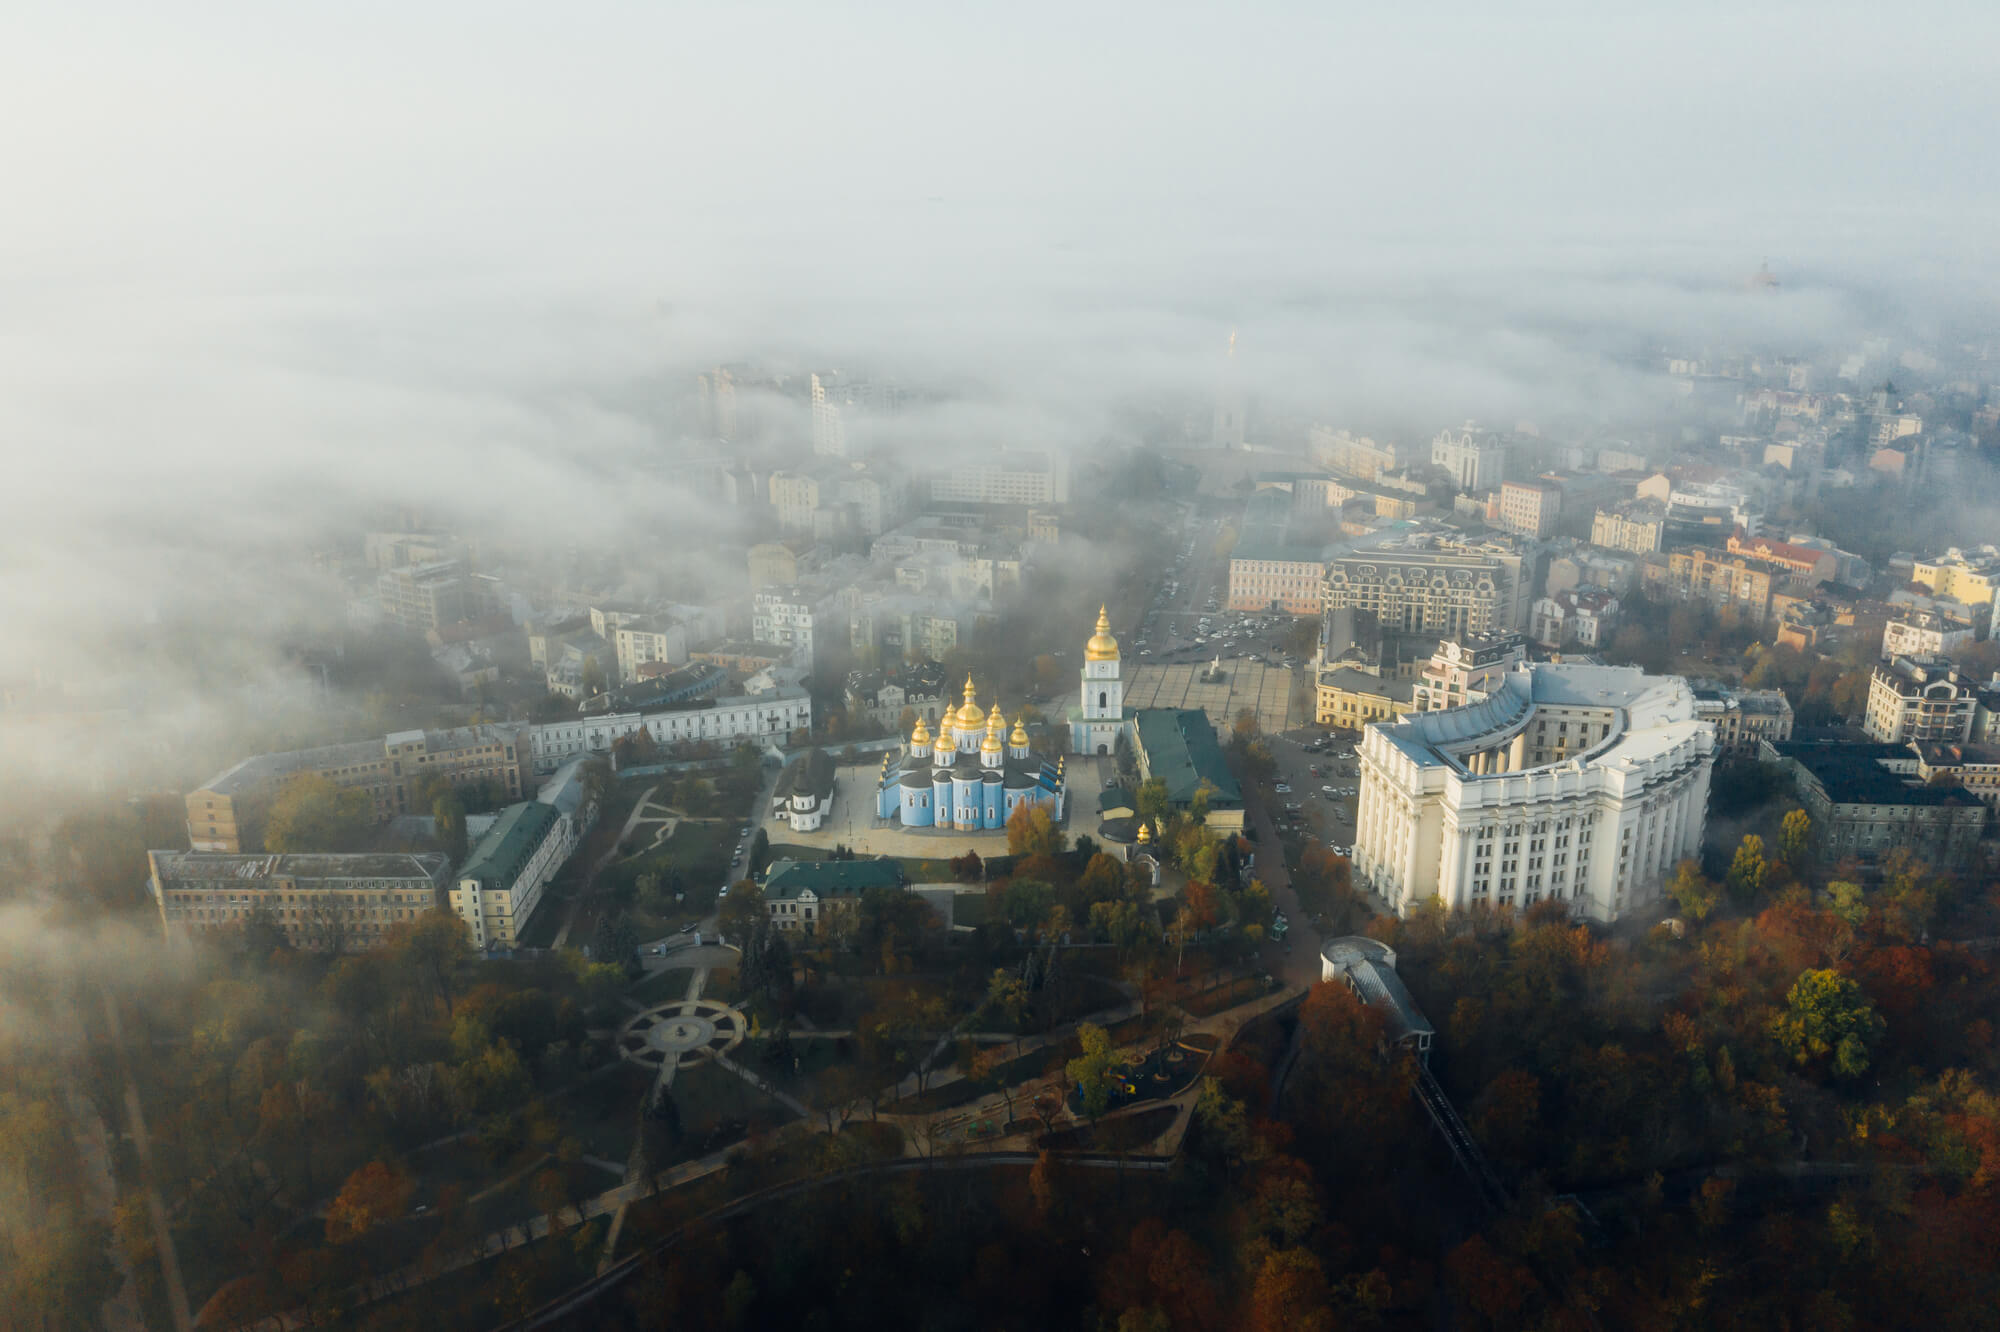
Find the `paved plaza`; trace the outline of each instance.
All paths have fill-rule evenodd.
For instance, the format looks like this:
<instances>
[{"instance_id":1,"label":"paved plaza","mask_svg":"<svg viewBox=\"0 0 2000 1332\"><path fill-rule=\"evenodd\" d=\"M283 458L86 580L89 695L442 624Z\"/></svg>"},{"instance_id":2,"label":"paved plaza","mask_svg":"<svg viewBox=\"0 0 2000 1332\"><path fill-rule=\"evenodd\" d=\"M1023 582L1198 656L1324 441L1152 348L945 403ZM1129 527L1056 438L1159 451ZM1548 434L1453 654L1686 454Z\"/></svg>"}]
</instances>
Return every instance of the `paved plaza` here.
<instances>
[{"instance_id":1,"label":"paved plaza","mask_svg":"<svg viewBox=\"0 0 2000 1332\"><path fill-rule=\"evenodd\" d=\"M867 764L837 768L835 780L836 795L830 816L820 829L807 833L794 832L785 820L767 817L762 825L772 843L830 849L839 843L863 854L921 858L950 858L971 849L983 856L1006 853L1006 830L983 831L906 829L898 822L878 820L874 815L879 766ZM1067 815L1062 829L1071 837L1094 835L1101 820L1099 797L1102 785L1114 774L1111 758L1073 755L1067 758L1065 772L1068 783Z\"/></svg>"},{"instance_id":2,"label":"paved plaza","mask_svg":"<svg viewBox=\"0 0 2000 1332\"><path fill-rule=\"evenodd\" d=\"M1125 664L1124 702L1127 709L1168 708L1205 710L1220 735L1227 736L1238 712L1247 707L1255 709L1261 728L1266 735L1282 732L1311 719L1292 715L1293 671L1266 665L1263 661L1224 659L1221 679L1211 684L1202 679L1209 662L1156 665L1134 665L1128 658Z\"/></svg>"}]
</instances>

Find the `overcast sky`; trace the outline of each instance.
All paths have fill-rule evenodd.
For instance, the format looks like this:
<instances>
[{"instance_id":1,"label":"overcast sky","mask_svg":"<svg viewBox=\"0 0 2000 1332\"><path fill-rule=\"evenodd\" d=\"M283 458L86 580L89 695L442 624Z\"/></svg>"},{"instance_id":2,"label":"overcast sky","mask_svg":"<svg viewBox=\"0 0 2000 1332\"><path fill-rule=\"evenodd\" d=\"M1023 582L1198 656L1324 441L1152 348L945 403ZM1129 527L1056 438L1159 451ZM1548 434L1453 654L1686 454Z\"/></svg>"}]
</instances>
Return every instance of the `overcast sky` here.
<instances>
[{"instance_id":1,"label":"overcast sky","mask_svg":"<svg viewBox=\"0 0 2000 1332\"><path fill-rule=\"evenodd\" d=\"M1203 382L1229 325L1242 326L1246 374L1278 405L1338 422L1402 411L1413 425L1618 400L1612 357L1640 337L1796 336L1841 344L1886 310L1911 327L1999 292L1990 238L2000 230L2000 4L1572 5L862 5L97 3L10 13L0 51L0 420L19 519L0 540L9 603L55 614L135 578L152 605L189 577L167 545L211 546L296 531L329 496L447 496L497 515L578 526L628 497L619 470L575 468L573 449L624 458L653 445L655 426L618 407L630 383L730 358L856 359L913 379L971 377L1020 402L1034 432L1089 439L1102 402ZM1787 281L1784 302L1751 307L1735 288L1766 257Z\"/></svg>"}]
</instances>

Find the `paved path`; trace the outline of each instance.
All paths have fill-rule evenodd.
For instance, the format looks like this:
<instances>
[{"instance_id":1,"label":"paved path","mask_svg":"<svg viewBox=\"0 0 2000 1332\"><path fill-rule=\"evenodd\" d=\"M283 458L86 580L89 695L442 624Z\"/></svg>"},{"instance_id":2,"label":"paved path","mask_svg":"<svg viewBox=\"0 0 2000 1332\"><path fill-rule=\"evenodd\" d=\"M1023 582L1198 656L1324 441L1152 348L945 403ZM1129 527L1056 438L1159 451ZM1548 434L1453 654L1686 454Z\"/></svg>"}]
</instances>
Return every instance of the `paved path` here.
<instances>
[{"instance_id":1,"label":"paved path","mask_svg":"<svg viewBox=\"0 0 2000 1332\"><path fill-rule=\"evenodd\" d=\"M598 1268L600 1273L610 1270L625 1211L633 1201L698 1180L725 1168L742 1144L735 1144L649 1178L628 1176L626 1181L572 1208L576 1226L601 1215L613 1218ZM550 1234L551 1217L539 1216L486 1236L433 1266L418 1264L372 1278L355 1290L351 1307L379 1300ZM906 1125L906 1141L914 1140L920 1127L929 1155L952 1141L950 1127L981 1114L991 1115L1004 1099L997 1092L943 1116L899 1114L892 1106L880 1116ZM827 1132L825 1119L748 1069L721 1055L714 1061L802 1116L765 1137L766 1150ZM1298 989L1284 989L1208 1018L1187 1022L1181 1039L1196 1033L1215 1037L1219 1051L1244 1025L1300 995ZM1198 1082L1168 1101L1182 1112L1156 1142L1170 1139L1177 1151L1200 1091ZM1068 1038L1079 1024L1071 1023L1023 1040L1024 1053ZM1137 1014L1139 1005L1130 1003L1080 1019L1108 1027ZM926 1081L930 1089L963 1079L961 1071L951 1068ZM283 1329L307 1326L296 1310L277 1319ZM834 1117L836 1129L859 1112L859 1102ZM915 1095L914 1073L898 1084L898 1095ZM1147 1101L1120 1115L1158 1108ZM1010 1139L998 1136L980 1143L990 1148ZM706 975L706 967L689 986L694 993ZM1031 1133L1010 1136L1027 1141Z\"/></svg>"},{"instance_id":2,"label":"paved path","mask_svg":"<svg viewBox=\"0 0 2000 1332\"><path fill-rule=\"evenodd\" d=\"M124 1085L124 1098L130 1131L145 1187L147 1205L162 1268L170 1314L178 1332L192 1332L194 1324L177 1251L172 1237L168 1214L157 1188L148 1135L135 1083L131 1075L124 1046L116 1001L108 989L103 996L108 1028Z\"/></svg>"},{"instance_id":3,"label":"paved path","mask_svg":"<svg viewBox=\"0 0 2000 1332\"><path fill-rule=\"evenodd\" d=\"M553 950L564 947L584 900L588 897L597 874L617 857L618 849L639 820L640 813L657 789L656 785L647 788L635 804L618 836L612 840L610 847L592 864L587 868L575 893L570 896L563 923L551 945Z\"/></svg>"},{"instance_id":4,"label":"paved path","mask_svg":"<svg viewBox=\"0 0 2000 1332\"><path fill-rule=\"evenodd\" d=\"M64 1094L81 1160L85 1199L93 1214L108 1227L115 1221L116 1188L106 1127L94 1105L80 1093L73 1080L65 1079ZM124 1244L114 1243L109 1246L110 1257L119 1274L119 1289L100 1306L100 1316L106 1332L146 1332L146 1325L138 1305L135 1278Z\"/></svg>"}]
</instances>

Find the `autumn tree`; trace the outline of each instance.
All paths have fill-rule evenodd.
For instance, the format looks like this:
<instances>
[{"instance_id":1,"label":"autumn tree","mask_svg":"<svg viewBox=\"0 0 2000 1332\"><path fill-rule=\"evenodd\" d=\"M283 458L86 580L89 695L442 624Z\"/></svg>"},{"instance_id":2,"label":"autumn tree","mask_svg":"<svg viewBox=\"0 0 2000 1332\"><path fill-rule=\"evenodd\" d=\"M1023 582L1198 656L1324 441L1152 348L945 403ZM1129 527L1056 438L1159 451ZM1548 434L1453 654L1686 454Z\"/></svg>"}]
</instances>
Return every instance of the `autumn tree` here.
<instances>
[{"instance_id":1,"label":"autumn tree","mask_svg":"<svg viewBox=\"0 0 2000 1332\"><path fill-rule=\"evenodd\" d=\"M1260 1332L1333 1332L1337 1321L1330 1305L1328 1288L1318 1260L1307 1250L1294 1247L1268 1254L1258 1272L1250 1296L1249 1326Z\"/></svg>"},{"instance_id":2,"label":"autumn tree","mask_svg":"<svg viewBox=\"0 0 2000 1332\"><path fill-rule=\"evenodd\" d=\"M1065 1076L1078 1087L1084 1111L1093 1120L1101 1117L1110 1107L1115 1077L1123 1063L1108 1034L1102 1027L1086 1022L1078 1026L1077 1037L1081 1050L1080 1055L1065 1064Z\"/></svg>"},{"instance_id":3,"label":"autumn tree","mask_svg":"<svg viewBox=\"0 0 2000 1332\"><path fill-rule=\"evenodd\" d=\"M1006 824L1009 853L1015 857L1056 856L1064 851L1065 838L1043 806L1024 802L1016 808Z\"/></svg>"},{"instance_id":4,"label":"autumn tree","mask_svg":"<svg viewBox=\"0 0 2000 1332\"><path fill-rule=\"evenodd\" d=\"M1780 1047L1797 1064L1810 1067L1827 1061L1835 1075L1846 1079L1858 1076L1869 1067L1870 1048L1883 1032L1883 1022L1857 983L1831 969L1811 969L1801 973L1787 994L1785 1009L1771 1017L1769 1031Z\"/></svg>"},{"instance_id":5,"label":"autumn tree","mask_svg":"<svg viewBox=\"0 0 2000 1332\"><path fill-rule=\"evenodd\" d=\"M376 1159L359 1168L349 1177L328 1207L325 1229L328 1242L338 1244L357 1240L378 1225L401 1217L407 1210L413 1191L412 1181L399 1169Z\"/></svg>"},{"instance_id":6,"label":"autumn tree","mask_svg":"<svg viewBox=\"0 0 2000 1332\"><path fill-rule=\"evenodd\" d=\"M1161 777L1151 777L1139 783L1134 793L1134 813L1143 821L1157 822L1165 817L1168 812L1169 793L1166 781Z\"/></svg>"},{"instance_id":7,"label":"autumn tree","mask_svg":"<svg viewBox=\"0 0 2000 1332\"><path fill-rule=\"evenodd\" d=\"M1779 845L1780 853L1787 865L1792 867L1795 871L1806 864L1810 856L1811 817L1802 809L1796 809L1787 813L1782 822Z\"/></svg>"},{"instance_id":8,"label":"autumn tree","mask_svg":"<svg viewBox=\"0 0 2000 1332\"><path fill-rule=\"evenodd\" d=\"M1744 834L1729 868L1725 880L1732 895L1740 902L1750 902L1763 890L1767 871L1762 838L1754 834Z\"/></svg>"},{"instance_id":9,"label":"autumn tree","mask_svg":"<svg viewBox=\"0 0 2000 1332\"><path fill-rule=\"evenodd\" d=\"M264 850L274 853L334 852L354 850L365 840L374 821L372 801L364 789L339 787L330 779L312 772L293 776L281 787L268 812L263 833Z\"/></svg>"},{"instance_id":10,"label":"autumn tree","mask_svg":"<svg viewBox=\"0 0 2000 1332\"><path fill-rule=\"evenodd\" d=\"M1679 862L1674 877L1667 886L1667 894L1674 902L1682 915L1695 922L1703 921L1720 899L1719 888L1701 873L1699 862L1690 858Z\"/></svg>"}]
</instances>

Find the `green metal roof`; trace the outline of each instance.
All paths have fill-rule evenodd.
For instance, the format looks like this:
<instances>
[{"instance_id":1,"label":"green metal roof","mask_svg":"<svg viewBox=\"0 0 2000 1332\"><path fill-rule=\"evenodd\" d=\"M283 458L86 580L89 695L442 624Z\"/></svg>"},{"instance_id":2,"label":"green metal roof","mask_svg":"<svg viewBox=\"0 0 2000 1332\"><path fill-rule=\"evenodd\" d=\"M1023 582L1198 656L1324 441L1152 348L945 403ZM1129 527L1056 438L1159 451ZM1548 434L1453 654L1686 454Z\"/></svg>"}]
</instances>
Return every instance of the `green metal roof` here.
<instances>
[{"instance_id":1,"label":"green metal roof","mask_svg":"<svg viewBox=\"0 0 2000 1332\"><path fill-rule=\"evenodd\" d=\"M762 889L766 900L790 900L810 889L818 898L858 896L873 887L902 887L905 879L901 864L893 859L803 861L783 859L771 863Z\"/></svg>"},{"instance_id":2,"label":"green metal roof","mask_svg":"<svg viewBox=\"0 0 2000 1332\"><path fill-rule=\"evenodd\" d=\"M492 890L509 890L560 816L553 806L535 800L508 806L474 849L458 876L458 880L478 879L483 887Z\"/></svg>"},{"instance_id":3,"label":"green metal roof","mask_svg":"<svg viewBox=\"0 0 2000 1332\"><path fill-rule=\"evenodd\" d=\"M1165 781L1170 804L1182 808L1190 802L1204 779L1214 788L1210 798L1212 808L1233 807L1241 804L1241 789L1227 765L1220 742L1206 713L1197 709L1140 709L1136 714L1136 732L1146 772Z\"/></svg>"}]
</instances>

